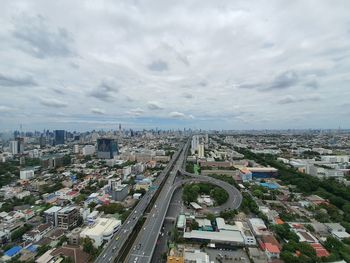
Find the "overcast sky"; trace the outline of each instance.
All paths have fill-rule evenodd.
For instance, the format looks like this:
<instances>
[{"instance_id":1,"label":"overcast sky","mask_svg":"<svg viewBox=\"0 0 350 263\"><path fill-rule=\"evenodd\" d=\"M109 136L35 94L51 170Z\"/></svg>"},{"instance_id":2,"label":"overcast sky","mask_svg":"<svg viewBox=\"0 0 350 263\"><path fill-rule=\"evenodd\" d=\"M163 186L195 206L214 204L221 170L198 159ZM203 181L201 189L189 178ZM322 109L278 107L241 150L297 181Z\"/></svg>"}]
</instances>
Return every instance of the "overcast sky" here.
<instances>
[{"instance_id":1,"label":"overcast sky","mask_svg":"<svg viewBox=\"0 0 350 263\"><path fill-rule=\"evenodd\" d=\"M0 130L18 129L21 123L24 130L61 128L70 130L109 129L121 123L123 128L181 128L185 127L209 129L326 128L350 128L350 1L307 1L270 1L222 1L158 0L94 1L70 0L50 1L44 0L28 1L6 0L1 2L0 15Z\"/></svg>"}]
</instances>

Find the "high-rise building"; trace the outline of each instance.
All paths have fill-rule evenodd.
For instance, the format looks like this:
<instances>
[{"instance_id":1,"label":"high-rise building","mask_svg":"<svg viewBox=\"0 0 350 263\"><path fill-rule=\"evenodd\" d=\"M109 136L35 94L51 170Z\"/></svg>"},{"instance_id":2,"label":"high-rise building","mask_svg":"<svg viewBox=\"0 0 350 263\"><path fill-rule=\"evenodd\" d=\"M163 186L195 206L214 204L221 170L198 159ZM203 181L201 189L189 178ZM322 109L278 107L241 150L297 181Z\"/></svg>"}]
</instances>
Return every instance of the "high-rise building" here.
<instances>
[{"instance_id":1,"label":"high-rise building","mask_svg":"<svg viewBox=\"0 0 350 263\"><path fill-rule=\"evenodd\" d=\"M10 152L13 154L18 154L18 141L10 141L9 148L10 146Z\"/></svg>"},{"instance_id":2,"label":"high-rise building","mask_svg":"<svg viewBox=\"0 0 350 263\"><path fill-rule=\"evenodd\" d=\"M113 159L118 153L118 145L116 140L107 138L100 138L98 139L97 140L97 157L103 159Z\"/></svg>"},{"instance_id":3,"label":"high-rise building","mask_svg":"<svg viewBox=\"0 0 350 263\"><path fill-rule=\"evenodd\" d=\"M54 144L56 145L60 145L65 144L66 134L65 130L55 130L54 133Z\"/></svg>"},{"instance_id":4,"label":"high-rise building","mask_svg":"<svg viewBox=\"0 0 350 263\"><path fill-rule=\"evenodd\" d=\"M205 153L204 152L204 144L200 143L202 144L198 144L198 158L204 158Z\"/></svg>"},{"instance_id":5,"label":"high-rise building","mask_svg":"<svg viewBox=\"0 0 350 263\"><path fill-rule=\"evenodd\" d=\"M40 148L45 148L47 140L46 141L46 136L42 134L39 139Z\"/></svg>"},{"instance_id":6,"label":"high-rise building","mask_svg":"<svg viewBox=\"0 0 350 263\"><path fill-rule=\"evenodd\" d=\"M24 138L22 137L17 137L15 140L17 141L18 153L21 154L24 152Z\"/></svg>"},{"instance_id":7,"label":"high-rise building","mask_svg":"<svg viewBox=\"0 0 350 263\"><path fill-rule=\"evenodd\" d=\"M192 138L191 145L191 153L194 154L197 149L198 151L199 137L198 135L194 135Z\"/></svg>"}]
</instances>

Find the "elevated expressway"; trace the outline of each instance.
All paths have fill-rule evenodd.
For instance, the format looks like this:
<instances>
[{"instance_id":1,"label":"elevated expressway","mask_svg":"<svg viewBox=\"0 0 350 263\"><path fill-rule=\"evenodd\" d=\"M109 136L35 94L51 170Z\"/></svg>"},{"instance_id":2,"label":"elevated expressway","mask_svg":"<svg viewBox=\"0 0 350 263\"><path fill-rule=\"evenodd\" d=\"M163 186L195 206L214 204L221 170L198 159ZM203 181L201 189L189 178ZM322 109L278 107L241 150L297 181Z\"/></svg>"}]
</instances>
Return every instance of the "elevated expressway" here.
<instances>
[{"instance_id":1,"label":"elevated expressway","mask_svg":"<svg viewBox=\"0 0 350 263\"><path fill-rule=\"evenodd\" d=\"M124 262L137 263L147 263L151 262L152 257L156 244L159 235L172 197L176 189L187 183L196 182L206 182L214 184L226 190L229 195L228 201L224 204L215 208L212 212L217 213L226 209L237 209L241 204L242 200L242 196L238 189L231 185L223 181L211 177L194 175L183 170L186 161L187 151L189 143L187 143L184 151L181 152L181 155L176 162L157 199L142 228L138 234ZM178 175L182 175L182 180L175 182L175 177Z\"/></svg>"}]
</instances>

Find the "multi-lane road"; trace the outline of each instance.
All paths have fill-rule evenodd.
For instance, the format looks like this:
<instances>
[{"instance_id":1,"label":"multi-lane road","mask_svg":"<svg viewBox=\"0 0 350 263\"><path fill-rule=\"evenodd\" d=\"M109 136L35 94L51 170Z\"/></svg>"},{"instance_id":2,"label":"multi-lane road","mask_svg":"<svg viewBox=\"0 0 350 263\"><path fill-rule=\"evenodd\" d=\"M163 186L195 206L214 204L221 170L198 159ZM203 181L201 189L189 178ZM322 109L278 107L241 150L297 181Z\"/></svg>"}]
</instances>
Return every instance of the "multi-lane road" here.
<instances>
[{"instance_id":1,"label":"multi-lane road","mask_svg":"<svg viewBox=\"0 0 350 263\"><path fill-rule=\"evenodd\" d=\"M223 181L207 176L200 176L189 173L184 170L189 142L187 142L185 146L175 153L172 159L166 168L152 185L159 187L159 194L156 199L153 206L137 236L125 258L124 262L137 263L147 263L151 262L152 256L159 236L161 232L163 223L172 197L176 189L186 183L195 182L207 182L217 185L227 191L229 195L228 201L219 207L211 208L211 212L216 213L228 209L237 209L240 205L242 201L242 196L238 189L231 185ZM155 191L148 191L139 202L121 227L107 245L95 262L101 263L108 262L115 262L117 257L123 252L122 249L129 238L138 222L145 214L146 210L155 194ZM176 175L181 175L184 177L179 181L175 181Z\"/></svg>"},{"instance_id":2,"label":"multi-lane road","mask_svg":"<svg viewBox=\"0 0 350 263\"><path fill-rule=\"evenodd\" d=\"M155 194L156 190L152 190L147 192L141 199L132 211L131 213L125 221L106 246L99 256L95 261L97 263L105 263L114 262L117 257L122 251L121 251L125 243L129 238L138 222L143 216L151 200ZM167 176L172 169L173 164L178 158L182 150L182 146L181 149L174 154L171 160L165 169L161 173L153 183L154 188L160 187Z\"/></svg>"},{"instance_id":3,"label":"multi-lane road","mask_svg":"<svg viewBox=\"0 0 350 263\"><path fill-rule=\"evenodd\" d=\"M162 227L165 216L168 209L171 198L173 194L174 186L173 184L178 171L181 167L184 161L186 151L183 151L177 161L174 167L166 181L154 205L136 239L127 257L125 262L140 263L146 263L150 262L152 257L155 246Z\"/></svg>"},{"instance_id":4,"label":"multi-lane road","mask_svg":"<svg viewBox=\"0 0 350 263\"><path fill-rule=\"evenodd\" d=\"M127 257L125 262L134 263L147 263L151 262L152 257L158 238L161 233L163 223L172 197L176 189L182 186L183 184L193 182L208 182L217 185L227 191L229 195L229 198L227 202L221 206L215 208L212 212L216 213L228 209L237 209L240 205L242 201L242 196L238 189L231 185L223 181L207 176L199 176L183 171L183 168L185 163L188 144L187 144L184 151L182 151L180 156L176 162L172 171L166 181L153 207L137 237ZM185 176L184 180L175 182L175 178L179 173Z\"/></svg>"}]
</instances>

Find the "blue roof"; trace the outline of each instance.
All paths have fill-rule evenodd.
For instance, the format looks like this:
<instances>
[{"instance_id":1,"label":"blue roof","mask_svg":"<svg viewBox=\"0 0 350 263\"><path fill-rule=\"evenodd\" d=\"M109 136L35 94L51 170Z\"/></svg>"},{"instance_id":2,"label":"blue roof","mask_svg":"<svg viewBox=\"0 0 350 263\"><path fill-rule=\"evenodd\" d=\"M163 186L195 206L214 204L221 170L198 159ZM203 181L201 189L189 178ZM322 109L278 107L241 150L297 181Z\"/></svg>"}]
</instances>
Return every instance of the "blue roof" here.
<instances>
[{"instance_id":1,"label":"blue roof","mask_svg":"<svg viewBox=\"0 0 350 263\"><path fill-rule=\"evenodd\" d=\"M33 253L37 251L37 246L33 245L31 245L25 249L29 250L30 252L34 252Z\"/></svg>"},{"instance_id":2,"label":"blue roof","mask_svg":"<svg viewBox=\"0 0 350 263\"><path fill-rule=\"evenodd\" d=\"M5 252L4 254L9 257L12 257L21 251L22 247L20 246L15 246Z\"/></svg>"},{"instance_id":3,"label":"blue roof","mask_svg":"<svg viewBox=\"0 0 350 263\"><path fill-rule=\"evenodd\" d=\"M260 183L261 186L266 187L270 189L278 189L279 188L276 184L270 183Z\"/></svg>"}]
</instances>

